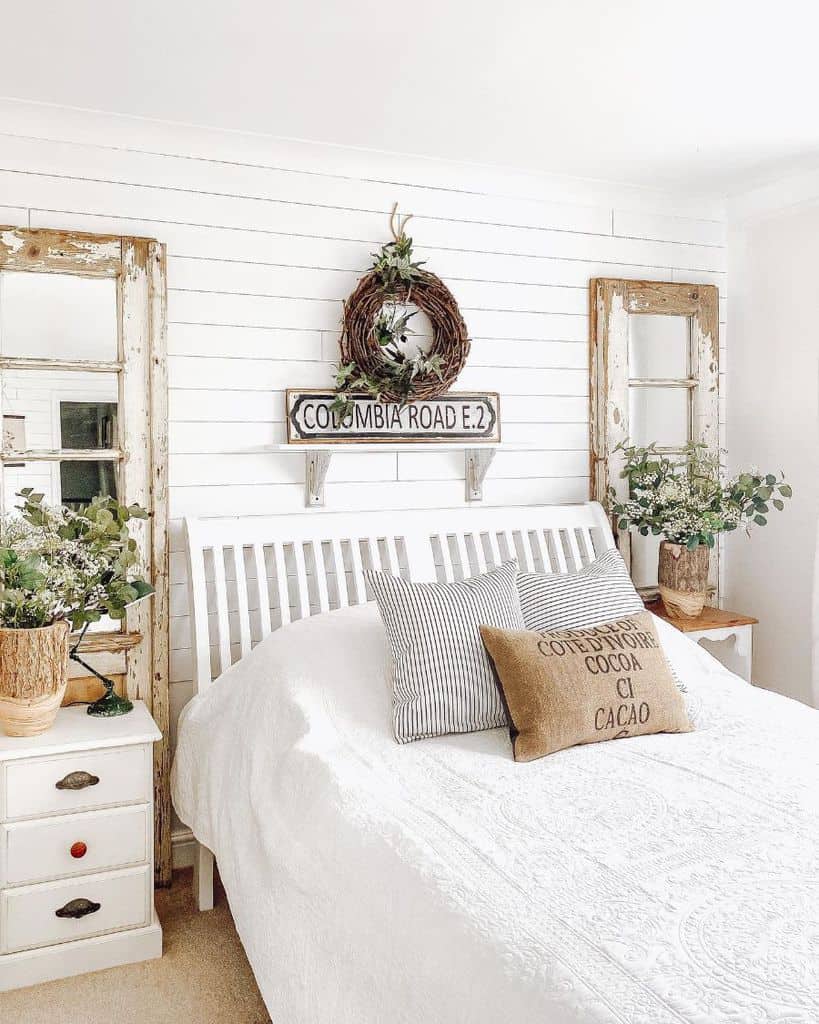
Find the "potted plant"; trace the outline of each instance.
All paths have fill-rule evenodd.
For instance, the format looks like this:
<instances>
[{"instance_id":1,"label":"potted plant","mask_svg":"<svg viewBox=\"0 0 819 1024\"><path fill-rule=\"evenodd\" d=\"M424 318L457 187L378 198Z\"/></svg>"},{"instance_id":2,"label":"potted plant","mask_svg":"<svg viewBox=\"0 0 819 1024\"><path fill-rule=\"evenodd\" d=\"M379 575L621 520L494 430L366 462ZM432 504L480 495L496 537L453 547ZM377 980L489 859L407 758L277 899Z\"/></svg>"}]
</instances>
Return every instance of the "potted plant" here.
<instances>
[{"instance_id":1,"label":"potted plant","mask_svg":"<svg viewBox=\"0 0 819 1024\"><path fill-rule=\"evenodd\" d=\"M628 480L629 496L625 501L618 500L614 488L610 489L609 506L620 530L635 529L643 536L661 536L658 573L660 594L668 613L684 618L698 617L706 602L709 556L718 534L745 527L748 532L751 525L765 526L771 507L781 511L793 492L782 475L762 474L755 470L740 473L728 481L723 481L719 460L704 444L691 443L678 456L660 452L655 443L645 447L620 446L625 461L621 476Z\"/></svg>"},{"instance_id":2,"label":"potted plant","mask_svg":"<svg viewBox=\"0 0 819 1024\"><path fill-rule=\"evenodd\" d=\"M69 656L82 664L104 683L107 693L88 710L93 714L119 714L131 709L131 705L113 693L113 683L85 664L77 652L88 625L106 616L121 620L127 605L153 592L153 588L139 573L139 557L136 540L130 535L129 521L148 517L139 505L122 506L112 497L99 497L80 509L52 508L43 503L43 495L26 488L18 496L23 500L17 512L0 519L0 725L9 736L31 736L46 731L53 723L66 689ZM72 629L81 631L78 641L69 649L69 635Z\"/></svg>"}]
</instances>

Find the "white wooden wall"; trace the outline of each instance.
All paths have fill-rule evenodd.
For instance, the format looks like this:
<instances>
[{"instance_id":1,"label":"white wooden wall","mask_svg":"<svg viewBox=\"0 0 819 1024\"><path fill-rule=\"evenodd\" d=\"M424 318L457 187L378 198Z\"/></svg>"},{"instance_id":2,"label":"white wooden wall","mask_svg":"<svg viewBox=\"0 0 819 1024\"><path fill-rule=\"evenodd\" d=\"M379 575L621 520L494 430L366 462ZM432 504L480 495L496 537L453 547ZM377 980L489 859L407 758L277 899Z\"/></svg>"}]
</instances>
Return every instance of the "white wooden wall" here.
<instances>
[{"instance_id":1,"label":"white wooden wall","mask_svg":"<svg viewBox=\"0 0 819 1024\"><path fill-rule=\"evenodd\" d=\"M283 392L286 387L330 385L341 305L378 246L388 239L388 213L395 200L409 214L418 256L447 281L461 304L473 341L472 356L456 387L500 390L504 441L538 445L538 451L498 453L484 487L487 504L578 501L588 495L588 279L598 275L715 283L726 293L723 211L706 202L580 182L553 181L505 171L307 144L302 144L0 101L0 222L152 236L168 244L169 313L170 451L172 708L175 715L189 695L190 662L184 570L178 523L181 516L302 511L304 457L262 450L283 438ZM405 454L340 454L333 459L326 490L328 508L355 509L459 506L463 501L462 459L451 453L423 451Z\"/></svg>"}]
</instances>

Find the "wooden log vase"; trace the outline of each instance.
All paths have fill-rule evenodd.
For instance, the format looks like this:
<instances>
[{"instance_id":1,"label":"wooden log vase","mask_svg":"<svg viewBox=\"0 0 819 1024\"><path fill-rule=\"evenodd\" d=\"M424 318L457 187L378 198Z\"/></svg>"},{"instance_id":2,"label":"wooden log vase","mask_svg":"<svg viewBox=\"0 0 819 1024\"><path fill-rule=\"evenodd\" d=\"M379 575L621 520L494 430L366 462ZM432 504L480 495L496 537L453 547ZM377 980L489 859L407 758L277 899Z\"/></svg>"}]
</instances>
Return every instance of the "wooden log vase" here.
<instances>
[{"instance_id":1,"label":"wooden log vase","mask_svg":"<svg viewBox=\"0 0 819 1024\"><path fill-rule=\"evenodd\" d=\"M709 548L703 544L690 551L686 546L666 541L660 543L658 574L660 595L666 609L670 615L682 618L696 618L701 614L707 598L709 559Z\"/></svg>"},{"instance_id":2,"label":"wooden log vase","mask_svg":"<svg viewBox=\"0 0 819 1024\"><path fill-rule=\"evenodd\" d=\"M53 723L65 693L68 676L69 640L70 626L64 620L42 628L20 629L0 628L0 726L8 736L29 737L47 731Z\"/></svg>"}]
</instances>

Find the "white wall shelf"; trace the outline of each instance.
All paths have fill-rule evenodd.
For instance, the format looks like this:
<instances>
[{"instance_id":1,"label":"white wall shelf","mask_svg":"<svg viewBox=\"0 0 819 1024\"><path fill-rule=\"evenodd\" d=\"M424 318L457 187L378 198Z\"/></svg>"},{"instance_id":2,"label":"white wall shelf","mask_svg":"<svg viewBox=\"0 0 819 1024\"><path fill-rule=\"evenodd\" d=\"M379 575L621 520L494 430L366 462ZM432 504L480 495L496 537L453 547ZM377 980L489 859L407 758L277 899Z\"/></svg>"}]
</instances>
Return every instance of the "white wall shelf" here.
<instances>
[{"instance_id":1,"label":"white wall shelf","mask_svg":"<svg viewBox=\"0 0 819 1024\"><path fill-rule=\"evenodd\" d=\"M506 451L538 450L536 445L505 445L495 442L480 443L419 442L415 443L397 442L363 443L350 442L346 443L318 443L278 444L272 449L278 452L303 453L305 457L305 507L324 507L324 485L333 452L352 453L378 452L459 451L464 452L464 474L467 502L480 502L483 497L483 481L496 452L501 448Z\"/></svg>"}]
</instances>

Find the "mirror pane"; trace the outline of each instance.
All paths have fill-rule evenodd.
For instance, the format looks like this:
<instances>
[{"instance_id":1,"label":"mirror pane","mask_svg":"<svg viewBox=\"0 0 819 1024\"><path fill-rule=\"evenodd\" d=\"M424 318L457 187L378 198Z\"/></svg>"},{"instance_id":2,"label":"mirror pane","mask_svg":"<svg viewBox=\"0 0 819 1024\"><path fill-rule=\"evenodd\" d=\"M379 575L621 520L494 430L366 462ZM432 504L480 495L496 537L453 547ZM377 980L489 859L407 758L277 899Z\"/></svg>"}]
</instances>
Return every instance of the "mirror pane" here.
<instances>
[{"instance_id":1,"label":"mirror pane","mask_svg":"<svg viewBox=\"0 0 819 1024\"><path fill-rule=\"evenodd\" d=\"M629 429L630 443L641 447L655 442L662 447L681 447L687 443L689 435L689 392L687 388L654 387L629 387Z\"/></svg>"},{"instance_id":2,"label":"mirror pane","mask_svg":"<svg viewBox=\"0 0 819 1024\"><path fill-rule=\"evenodd\" d=\"M59 464L60 503L74 509L87 504L96 496L118 496L115 463L103 460L79 461L64 461Z\"/></svg>"},{"instance_id":3,"label":"mirror pane","mask_svg":"<svg viewBox=\"0 0 819 1024\"><path fill-rule=\"evenodd\" d=\"M104 448L117 447L117 419L118 380L116 373L42 369L21 370L9 369L2 372L2 404L5 449L51 451L61 448Z\"/></svg>"},{"instance_id":4,"label":"mirror pane","mask_svg":"<svg viewBox=\"0 0 819 1024\"><path fill-rule=\"evenodd\" d=\"M631 314L629 318L629 375L633 378L666 379L683 379L689 375L689 359L691 319L685 316L646 314Z\"/></svg>"},{"instance_id":5,"label":"mirror pane","mask_svg":"<svg viewBox=\"0 0 819 1024\"><path fill-rule=\"evenodd\" d=\"M0 352L7 356L88 360L116 360L118 351L117 336L117 286L114 278L86 278L62 274L30 273L5 271L0 274Z\"/></svg>"},{"instance_id":6,"label":"mirror pane","mask_svg":"<svg viewBox=\"0 0 819 1024\"><path fill-rule=\"evenodd\" d=\"M117 374L82 371L6 370L2 372L3 448L5 452L54 452L60 449L94 450L118 447L117 401L118 391ZM85 501L96 493L115 493L115 471L111 462L75 460L61 467L59 462L22 458L18 461L5 462L4 477L7 509L16 506L15 493L28 486L44 493L46 501L51 504Z\"/></svg>"},{"instance_id":7,"label":"mirror pane","mask_svg":"<svg viewBox=\"0 0 819 1024\"><path fill-rule=\"evenodd\" d=\"M65 505L74 509L87 504L96 496L118 496L116 463L109 460L74 460L61 462L54 460L30 460L24 463L5 465L4 481L5 491L5 512L12 512L21 504L18 494L23 487L30 487L43 494L46 503L52 505Z\"/></svg>"}]
</instances>

